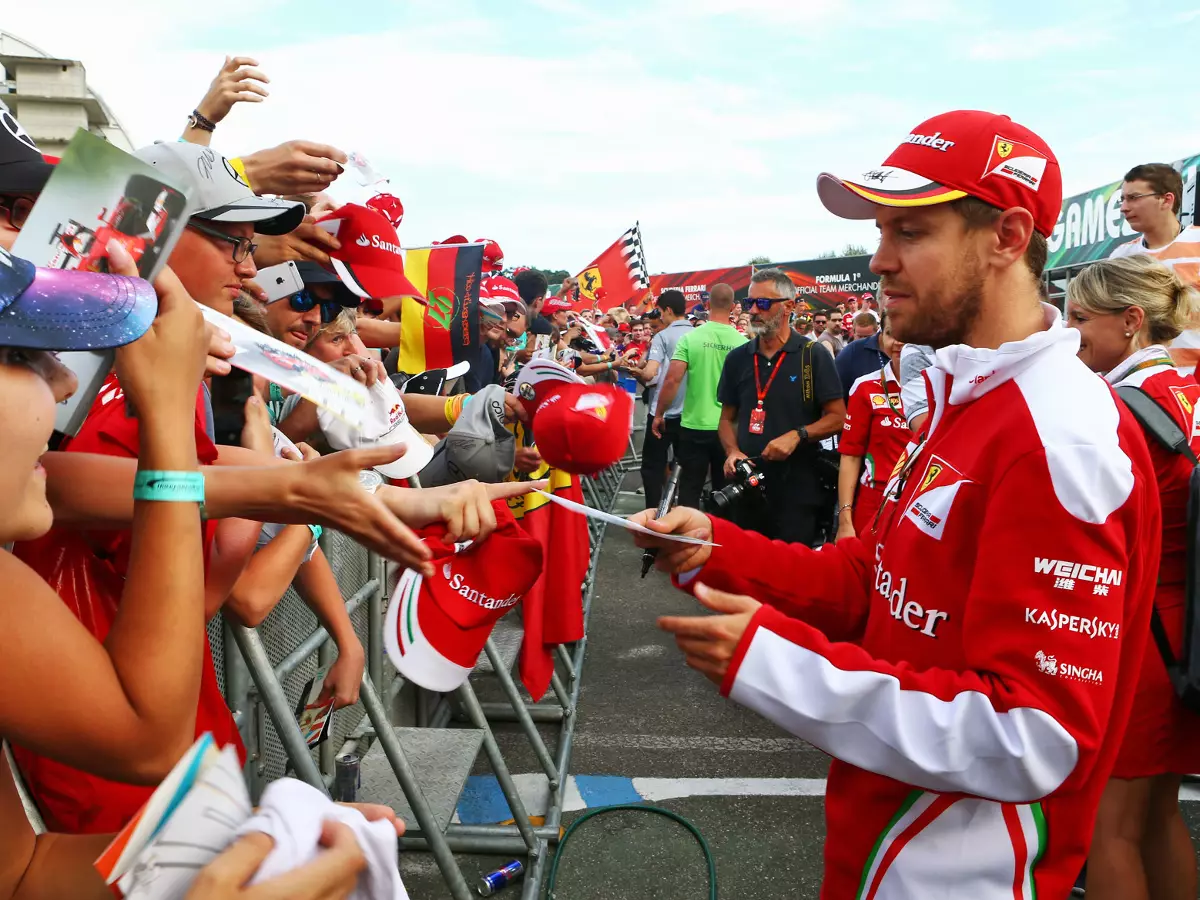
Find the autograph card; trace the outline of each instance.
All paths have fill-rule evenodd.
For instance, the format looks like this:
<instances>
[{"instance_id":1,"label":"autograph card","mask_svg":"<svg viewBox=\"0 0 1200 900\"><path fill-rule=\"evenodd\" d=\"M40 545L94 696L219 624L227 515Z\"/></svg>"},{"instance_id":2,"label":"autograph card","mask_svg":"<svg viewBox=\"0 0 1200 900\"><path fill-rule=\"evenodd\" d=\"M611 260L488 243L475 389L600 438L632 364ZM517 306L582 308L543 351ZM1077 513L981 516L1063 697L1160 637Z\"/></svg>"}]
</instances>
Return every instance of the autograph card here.
<instances>
[{"instance_id":1,"label":"autograph card","mask_svg":"<svg viewBox=\"0 0 1200 900\"><path fill-rule=\"evenodd\" d=\"M316 747L328 737L332 722L335 700L332 696L324 700L320 699L325 679L330 667L326 666L318 670L314 678L309 681L302 693L296 712L301 733L308 747Z\"/></svg>"},{"instance_id":2,"label":"autograph card","mask_svg":"<svg viewBox=\"0 0 1200 900\"><path fill-rule=\"evenodd\" d=\"M230 360L232 365L267 379L297 393L351 425L361 426L365 418L368 401L368 391L364 385L321 361L207 307L200 306L204 319L228 332L236 352Z\"/></svg>"}]
</instances>

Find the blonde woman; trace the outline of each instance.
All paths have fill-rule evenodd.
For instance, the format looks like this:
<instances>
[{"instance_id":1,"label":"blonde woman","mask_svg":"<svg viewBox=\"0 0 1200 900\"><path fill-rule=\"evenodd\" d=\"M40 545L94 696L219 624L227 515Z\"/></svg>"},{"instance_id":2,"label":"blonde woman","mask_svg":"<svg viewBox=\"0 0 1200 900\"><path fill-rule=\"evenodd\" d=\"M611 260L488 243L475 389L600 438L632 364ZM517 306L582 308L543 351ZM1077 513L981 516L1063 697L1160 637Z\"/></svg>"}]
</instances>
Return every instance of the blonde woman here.
<instances>
[{"instance_id":1,"label":"blonde woman","mask_svg":"<svg viewBox=\"0 0 1200 900\"><path fill-rule=\"evenodd\" d=\"M1200 771L1200 715L1190 712L1177 700L1155 641L1148 638L1134 705L1117 761L1102 798L1088 865L1087 892L1088 900L1193 900L1197 895L1196 859L1178 801L1182 774ZM1191 438L1193 451L1200 452L1196 415L1200 388L1192 376L1175 368L1166 346L1188 326L1200 308L1200 298L1175 272L1148 255L1100 261L1070 281L1067 294L1067 322L1081 332L1079 358L1113 385L1138 387L1162 407ZM1162 554L1154 606L1178 655L1184 629L1187 501L1192 462L1147 438L1162 501Z\"/></svg>"},{"instance_id":2,"label":"blonde woman","mask_svg":"<svg viewBox=\"0 0 1200 900\"><path fill-rule=\"evenodd\" d=\"M352 336L357 334L357 324L356 309L342 309L333 320L319 328L304 347L305 352L326 363L332 363L341 358L354 355L356 351Z\"/></svg>"}]
</instances>

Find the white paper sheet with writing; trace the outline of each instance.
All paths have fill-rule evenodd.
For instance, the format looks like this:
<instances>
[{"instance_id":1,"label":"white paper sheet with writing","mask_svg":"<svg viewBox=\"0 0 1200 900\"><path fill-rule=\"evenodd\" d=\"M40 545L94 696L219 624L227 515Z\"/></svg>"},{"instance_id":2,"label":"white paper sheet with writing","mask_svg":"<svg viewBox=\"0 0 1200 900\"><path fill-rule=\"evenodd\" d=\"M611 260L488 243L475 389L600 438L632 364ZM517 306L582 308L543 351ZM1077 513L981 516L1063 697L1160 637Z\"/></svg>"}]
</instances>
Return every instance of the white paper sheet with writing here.
<instances>
[{"instance_id":1,"label":"white paper sheet with writing","mask_svg":"<svg viewBox=\"0 0 1200 900\"><path fill-rule=\"evenodd\" d=\"M252 808L235 749L229 745L220 752L219 759L205 770L155 836L137 856L133 866L117 883L126 900L183 900L200 870L228 847L235 837L239 826L252 815Z\"/></svg>"},{"instance_id":2,"label":"white paper sheet with writing","mask_svg":"<svg viewBox=\"0 0 1200 900\"><path fill-rule=\"evenodd\" d=\"M235 355L229 360L233 366L258 375L297 393L351 425L361 426L365 418L368 401L368 391L364 385L321 361L207 307L200 306L205 319L228 333L235 348Z\"/></svg>"},{"instance_id":3,"label":"white paper sheet with writing","mask_svg":"<svg viewBox=\"0 0 1200 900\"><path fill-rule=\"evenodd\" d=\"M720 546L712 542L685 535L661 534L625 518L596 509L589 506L572 501L548 492L538 490L536 492L543 495L553 502L571 511L615 525L633 531L647 534L667 540L687 544L706 546Z\"/></svg>"}]
</instances>

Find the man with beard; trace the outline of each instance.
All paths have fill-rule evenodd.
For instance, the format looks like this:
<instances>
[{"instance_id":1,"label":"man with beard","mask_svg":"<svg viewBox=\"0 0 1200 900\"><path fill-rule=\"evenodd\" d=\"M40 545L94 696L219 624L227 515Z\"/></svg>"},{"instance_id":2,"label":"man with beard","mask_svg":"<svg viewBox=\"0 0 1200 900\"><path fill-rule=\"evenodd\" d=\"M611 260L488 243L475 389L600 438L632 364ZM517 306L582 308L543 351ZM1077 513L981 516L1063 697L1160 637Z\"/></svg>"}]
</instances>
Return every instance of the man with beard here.
<instances>
[{"instance_id":1,"label":"man with beard","mask_svg":"<svg viewBox=\"0 0 1200 900\"><path fill-rule=\"evenodd\" d=\"M1137 422L1076 356L1081 339L1039 295L1039 281L1061 204L1061 175L1054 154L1040 137L1002 115L956 110L913 128L882 165L850 180L820 175L817 192L825 206L840 217L876 220L881 240L870 267L879 276L894 337L936 348L935 364L926 371L932 412L921 443L909 446L890 481L874 531L820 549L779 545L682 507L656 523L645 513L635 518L655 530L711 538L715 546L675 545L649 535L639 543L663 546L657 559L720 616L660 619L694 665L726 693L832 756L826 806L824 900L969 897L981 900L1067 896L1088 850L1097 809L1128 720L1145 647L1161 542L1159 505L1153 467Z\"/></svg>"},{"instance_id":2,"label":"man with beard","mask_svg":"<svg viewBox=\"0 0 1200 900\"><path fill-rule=\"evenodd\" d=\"M736 515L746 526L778 540L811 544L816 540L820 527L832 514L832 501L820 468L819 443L843 430L845 405L833 358L789 327L797 292L794 284L781 269L758 270L752 277L748 295L741 307L750 313L750 330L753 340L732 349L726 357L716 395L722 407L717 433L726 456L724 475L734 480L736 463L753 456L767 478L763 496L744 496Z\"/></svg>"}]
</instances>

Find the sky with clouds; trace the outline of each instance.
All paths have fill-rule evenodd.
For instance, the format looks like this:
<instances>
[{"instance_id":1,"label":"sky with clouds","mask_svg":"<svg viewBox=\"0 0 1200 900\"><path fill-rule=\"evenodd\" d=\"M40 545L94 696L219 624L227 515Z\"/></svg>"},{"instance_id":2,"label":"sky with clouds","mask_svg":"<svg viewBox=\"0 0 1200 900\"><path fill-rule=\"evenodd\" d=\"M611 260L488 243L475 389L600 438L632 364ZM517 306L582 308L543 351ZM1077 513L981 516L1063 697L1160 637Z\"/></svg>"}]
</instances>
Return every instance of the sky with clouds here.
<instances>
[{"instance_id":1,"label":"sky with clouds","mask_svg":"<svg viewBox=\"0 0 1200 900\"><path fill-rule=\"evenodd\" d=\"M851 242L874 246L873 225L834 219L817 202L813 183L820 170L853 173L877 165L920 120L952 108L982 108L1006 113L1041 134L1059 156L1068 195L1114 180L1134 162L1174 160L1200 151L1200 116L1192 108L1189 74L1200 36L1200 9L1183 2L872 0L433 0L333 2L262 0L236 4L133 0L98 7L93 0L7 3L0 27L57 56L84 60L88 76L138 144L175 137L227 53L255 55L272 80L267 103L238 106L218 130L214 145L229 156L300 137L364 152L405 203L401 243L417 245L458 233L498 239L510 264L579 270L636 220L640 220L649 267L655 272L737 265L760 253L776 260L808 258ZM335 191L345 199L363 199L347 176Z\"/></svg>"}]
</instances>

